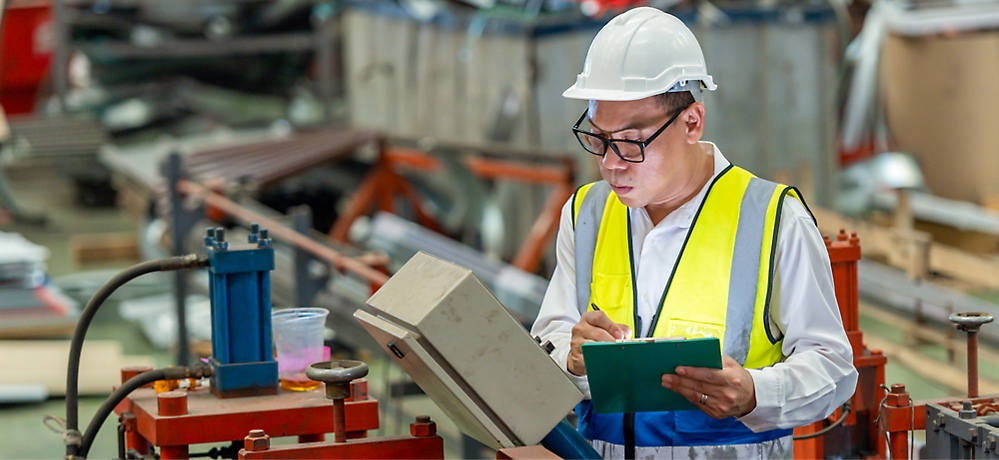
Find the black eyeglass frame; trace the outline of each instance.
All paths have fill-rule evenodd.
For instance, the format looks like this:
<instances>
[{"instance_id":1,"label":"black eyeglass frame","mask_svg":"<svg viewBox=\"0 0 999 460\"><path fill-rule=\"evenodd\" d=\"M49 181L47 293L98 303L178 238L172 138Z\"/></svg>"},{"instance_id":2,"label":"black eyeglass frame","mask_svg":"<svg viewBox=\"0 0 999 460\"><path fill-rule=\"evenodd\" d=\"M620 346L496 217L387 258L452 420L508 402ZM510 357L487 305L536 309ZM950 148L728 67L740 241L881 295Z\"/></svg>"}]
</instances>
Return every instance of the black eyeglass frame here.
<instances>
[{"instance_id":1,"label":"black eyeglass frame","mask_svg":"<svg viewBox=\"0 0 999 460\"><path fill-rule=\"evenodd\" d=\"M608 145L622 161L633 163L640 163L644 162L645 156L645 148L650 144L677 119L679 115L693 104L689 104L680 109L665 122L666 123L645 140L641 141L622 139L608 139L591 132L580 130L579 127L585 119L589 109L585 110L572 128L573 133L580 144L587 152L597 156L603 157L606 153ZM615 145L617 143L625 143L637 145L639 147L641 156L638 160L630 160L624 157ZM600 154L589 150L581 136L590 136L603 141L603 148Z\"/></svg>"}]
</instances>

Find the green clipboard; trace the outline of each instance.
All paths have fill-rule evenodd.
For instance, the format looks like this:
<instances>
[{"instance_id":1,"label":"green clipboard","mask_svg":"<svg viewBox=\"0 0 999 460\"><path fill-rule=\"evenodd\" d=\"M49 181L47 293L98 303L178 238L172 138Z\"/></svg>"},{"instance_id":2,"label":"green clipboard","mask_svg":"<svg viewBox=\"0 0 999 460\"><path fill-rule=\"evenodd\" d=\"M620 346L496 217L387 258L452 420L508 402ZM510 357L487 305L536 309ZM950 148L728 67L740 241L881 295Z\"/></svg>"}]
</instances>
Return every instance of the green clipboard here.
<instances>
[{"instance_id":1,"label":"green clipboard","mask_svg":"<svg viewBox=\"0 0 999 460\"><path fill-rule=\"evenodd\" d=\"M677 366L686 366L722 369L720 342L717 338L698 338L694 339L672 338L654 339L618 342L590 342L583 344L582 348L593 408L596 413L628 413L662 411L696 410L696 406L677 393L662 386L661 375L674 373Z\"/></svg>"}]
</instances>

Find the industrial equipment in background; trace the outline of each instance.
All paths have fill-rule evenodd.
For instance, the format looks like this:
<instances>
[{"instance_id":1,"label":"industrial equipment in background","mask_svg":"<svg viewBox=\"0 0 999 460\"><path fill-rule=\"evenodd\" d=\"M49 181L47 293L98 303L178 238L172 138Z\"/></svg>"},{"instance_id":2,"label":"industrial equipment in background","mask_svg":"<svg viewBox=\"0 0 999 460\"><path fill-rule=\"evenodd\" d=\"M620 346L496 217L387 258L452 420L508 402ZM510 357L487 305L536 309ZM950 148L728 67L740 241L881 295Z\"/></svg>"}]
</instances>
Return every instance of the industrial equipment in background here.
<instances>
[{"instance_id":1,"label":"industrial equipment in background","mask_svg":"<svg viewBox=\"0 0 999 460\"><path fill-rule=\"evenodd\" d=\"M576 189L574 160L566 155L539 154L531 151L504 147L476 147L450 143L433 142L425 151L381 141L379 147L378 157L373 167L352 197L349 204L330 229L330 236L334 241L346 242L352 225L358 217L367 214L376 206L379 211L395 213L398 209L397 199L402 198L412 211L416 222L424 227L442 233L446 233L440 217L430 211L426 199L418 193L416 187L401 174L399 170L411 170L432 173L447 171L458 176L469 175L464 180L504 180L526 185L549 185L551 189L538 216L534 221L511 262L513 266L529 273L537 272L557 230L562 207ZM464 152L476 152L465 156Z\"/></svg>"},{"instance_id":2,"label":"industrial equipment in background","mask_svg":"<svg viewBox=\"0 0 999 460\"><path fill-rule=\"evenodd\" d=\"M112 410L119 414L119 458L137 458L156 455L161 459L189 458L191 444L233 442L209 455L231 455L243 441L238 458L443 458L443 441L430 417L418 416L409 435L369 438L366 432L379 426L377 401L367 394L367 364L351 360L314 363L307 371L309 378L325 383L325 399L319 391L287 391L279 388L277 367L272 355L270 325L270 272L275 261L270 231L252 223L246 243L229 242L223 228L209 228L204 241L204 256L191 255L147 262L122 272L103 287L87 305L73 339L67 388L67 420L64 438L68 458L87 458L101 424ZM557 454L598 459L580 435L563 420L583 396L524 329L468 270L419 253L371 298L370 304L381 316L357 312L364 326L399 360L409 355L402 365L464 431L495 448L542 444ZM80 351L89 321L103 302L116 288L146 272L208 267L212 317L212 356L208 366L159 369L123 368L122 384L100 408L84 433L79 432L76 386ZM509 389L526 381L538 390L510 400ZM299 444L270 447L271 436L298 436ZM335 434L334 442L322 442L329 431ZM206 388L199 383L201 378L211 379Z\"/></svg>"},{"instance_id":3,"label":"industrial equipment in background","mask_svg":"<svg viewBox=\"0 0 999 460\"><path fill-rule=\"evenodd\" d=\"M119 413L119 458L157 455L161 458L188 458L191 444L233 443L205 454L232 456L242 444L242 458L311 457L372 458L413 457L443 458L443 444L433 421L421 416L411 426L411 435L368 439L367 430L378 428L378 402L369 396L360 364L337 362L312 367L309 377L326 382L328 400L318 392L289 392L278 387L277 367L270 355L271 272L276 257L271 237L279 237L336 268L363 276L372 292L384 285L388 277L363 262L343 256L302 234L309 225L293 230L266 219L265 225L275 225L274 232L250 222L246 243L230 241L224 228L210 228L202 239L205 256L183 256L148 262L117 276L91 300L81 317L73 350L78 350L94 313L114 289L137 276L152 271L207 268L212 317L212 356L208 366L170 368L165 370L123 369L123 385L107 400L84 434L79 432L74 375L80 360L70 359L66 431L67 457L86 458L103 421L113 409ZM498 322L497 314L507 317L505 333L516 332L521 336L519 354L526 347L535 351L534 363L547 369L547 377L561 383L555 389L571 389L577 400L562 399L562 411L546 412L542 422L531 421L529 436L515 430L519 437L508 437L496 447L536 443L547 437L557 441L551 448L558 453L560 444L588 450L584 440L562 420L581 395L521 326L480 284L480 295L493 299L489 315L479 315ZM244 218L253 213L193 182L180 180L180 156L172 155L167 164L175 222L175 250L180 248L183 230L193 218L184 215L183 196L202 202L201 211ZM270 448L271 436L297 436L302 444ZM510 430L533 418L525 413L513 421L492 420ZM327 432L336 433L336 442L322 443ZM210 378L209 389L198 383L200 378ZM533 377L534 369L520 377ZM141 388L155 381L154 388Z\"/></svg>"},{"instance_id":4,"label":"industrial equipment in background","mask_svg":"<svg viewBox=\"0 0 999 460\"><path fill-rule=\"evenodd\" d=\"M277 365L273 358L270 326L271 310L270 273L274 264L274 253L268 229L253 225L245 243L227 242L224 229L209 229L205 238L204 256L191 255L147 262L122 272L97 292L82 314L72 344L67 387L67 415L64 441L67 446L67 458L86 458L101 425L112 410L119 414L119 458L138 458L156 455L161 459L190 458L189 445L207 443L233 443L210 454L234 457L241 445L247 458L266 458L270 436L298 436L299 441L313 446L331 432L337 436L321 453L302 454L306 457L369 458L443 458L443 441L432 428L435 422L420 417L411 435L369 439L366 431L378 428L378 401L368 395L364 373L338 362L318 364L328 368L309 374L326 383L328 399L316 391L297 392L279 389ZM83 434L79 431L76 384L79 367L79 354L89 321L106 298L120 285L146 272L208 267L212 313L212 356L208 366L180 367L155 370L147 368L122 369L122 386L103 404ZM201 378L209 378L208 389L198 383Z\"/></svg>"},{"instance_id":5,"label":"industrial equipment in background","mask_svg":"<svg viewBox=\"0 0 999 460\"><path fill-rule=\"evenodd\" d=\"M966 397L947 398L914 402L903 384L893 384L881 405L878 429L887 437L890 458L897 459L915 458L911 433L917 430L925 430L926 443L917 458L950 459L999 459L999 410L999 394L979 395L978 380L978 334L981 327L993 321L993 316L988 313L953 313L950 318L957 328L967 334L968 380L968 393Z\"/></svg>"},{"instance_id":6,"label":"industrial equipment in background","mask_svg":"<svg viewBox=\"0 0 999 460\"><path fill-rule=\"evenodd\" d=\"M968 377L968 397L948 398L925 401L913 401L902 384L885 385L884 369L887 359L880 350L869 350L864 344L858 321L858 262L860 258L860 245L856 234L847 235L842 229L835 240L825 239L831 262L837 298L846 331L854 352L854 363L859 373L858 386L852 398L828 420L795 430L795 458L883 458L900 459L915 458L913 431L926 430L926 444L917 458L963 459L999 458L996 442L999 438L999 414L996 407L999 402L999 395L982 396L978 394L978 330L994 318L986 313L953 313L950 318L958 329L967 333Z\"/></svg>"},{"instance_id":7,"label":"industrial equipment in background","mask_svg":"<svg viewBox=\"0 0 999 460\"><path fill-rule=\"evenodd\" d=\"M879 350L869 350L863 340L863 334L859 327L859 308L858 263L861 258L860 240L855 233L848 235L842 228L833 240L826 234L824 239L830 259L836 297L844 327L853 352L854 364L858 371L858 386L853 396L829 418L836 421L823 420L795 430L794 456L801 459L836 457L853 458L864 458L884 455L883 436L877 428L879 405L884 398L885 366L888 358Z\"/></svg>"},{"instance_id":8,"label":"industrial equipment in background","mask_svg":"<svg viewBox=\"0 0 999 460\"><path fill-rule=\"evenodd\" d=\"M209 454L259 458L418 457L443 458L443 442L432 419L417 417L409 435L369 438L366 431L379 427L378 402L367 394L366 367L360 362L338 361L315 364L307 374L326 383L326 394L280 390L270 347L270 272L275 264L271 232L252 223L245 243L228 242L224 228L209 229L204 237L203 256L188 255L142 263L113 278L84 308L73 342L67 386L67 418L64 438L68 458L85 458L105 417L115 410L119 415L119 458L136 458L157 452L161 459L190 457L190 444L232 443ZM391 278L371 277L370 311L358 310L354 315L383 348L466 434L497 450L499 458L525 458L542 454L591 459L595 454L564 418L582 396L547 354L552 346L533 341L520 323L481 283L470 270L418 253ZM857 262L860 258L859 238L841 231L834 240L826 237L840 310L860 374L858 389L851 401L829 419L796 431L796 456L803 458L838 456L905 458L909 431L928 428L926 452L942 458L994 455L996 434L995 398L977 395L977 330L992 319L984 314L957 314L952 319L969 333L969 397L914 404L899 384L885 395L883 354L865 348L858 326ZM103 405L85 432L79 432L76 386L80 347L93 314L116 288L145 272L208 268L212 312L212 358L207 366L160 369L123 369L123 384ZM270 446L271 436L298 436L299 444ZM206 204L225 210L232 206L222 198L207 193ZM192 195L207 192L190 182L174 182ZM344 257L338 264L358 271L369 266ZM532 390L511 398L510 389L527 382ZM305 236L280 229L281 237ZM210 378L209 389L198 383L201 378ZM330 431L335 434L334 442L323 442Z\"/></svg>"}]
</instances>

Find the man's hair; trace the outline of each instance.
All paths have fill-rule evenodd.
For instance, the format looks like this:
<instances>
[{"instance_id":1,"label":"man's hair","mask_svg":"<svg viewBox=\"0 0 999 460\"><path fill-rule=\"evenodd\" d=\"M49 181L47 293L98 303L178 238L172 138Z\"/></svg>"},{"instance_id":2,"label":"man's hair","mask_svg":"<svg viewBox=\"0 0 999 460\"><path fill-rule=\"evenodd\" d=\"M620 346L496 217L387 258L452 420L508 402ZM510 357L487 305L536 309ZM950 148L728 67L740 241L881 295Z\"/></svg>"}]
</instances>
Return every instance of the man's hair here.
<instances>
[{"instance_id":1,"label":"man's hair","mask_svg":"<svg viewBox=\"0 0 999 460\"><path fill-rule=\"evenodd\" d=\"M655 96L655 100L658 106L664 110L668 115L672 115L677 111L695 102L693 95L688 91L684 91L682 92L668 92L659 94Z\"/></svg>"}]
</instances>

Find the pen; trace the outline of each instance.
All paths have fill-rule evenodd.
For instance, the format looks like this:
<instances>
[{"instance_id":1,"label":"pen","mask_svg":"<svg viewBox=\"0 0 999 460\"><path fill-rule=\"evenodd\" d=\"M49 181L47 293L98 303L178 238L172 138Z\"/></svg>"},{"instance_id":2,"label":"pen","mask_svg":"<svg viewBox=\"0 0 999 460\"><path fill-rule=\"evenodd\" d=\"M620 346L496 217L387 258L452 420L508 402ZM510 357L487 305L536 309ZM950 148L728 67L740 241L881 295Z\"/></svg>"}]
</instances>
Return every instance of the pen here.
<instances>
[{"instance_id":1,"label":"pen","mask_svg":"<svg viewBox=\"0 0 999 460\"><path fill-rule=\"evenodd\" d=\"M591 303L591 306L594 311L601 311L595 303Z\"/></svg>"}]
</instances>

